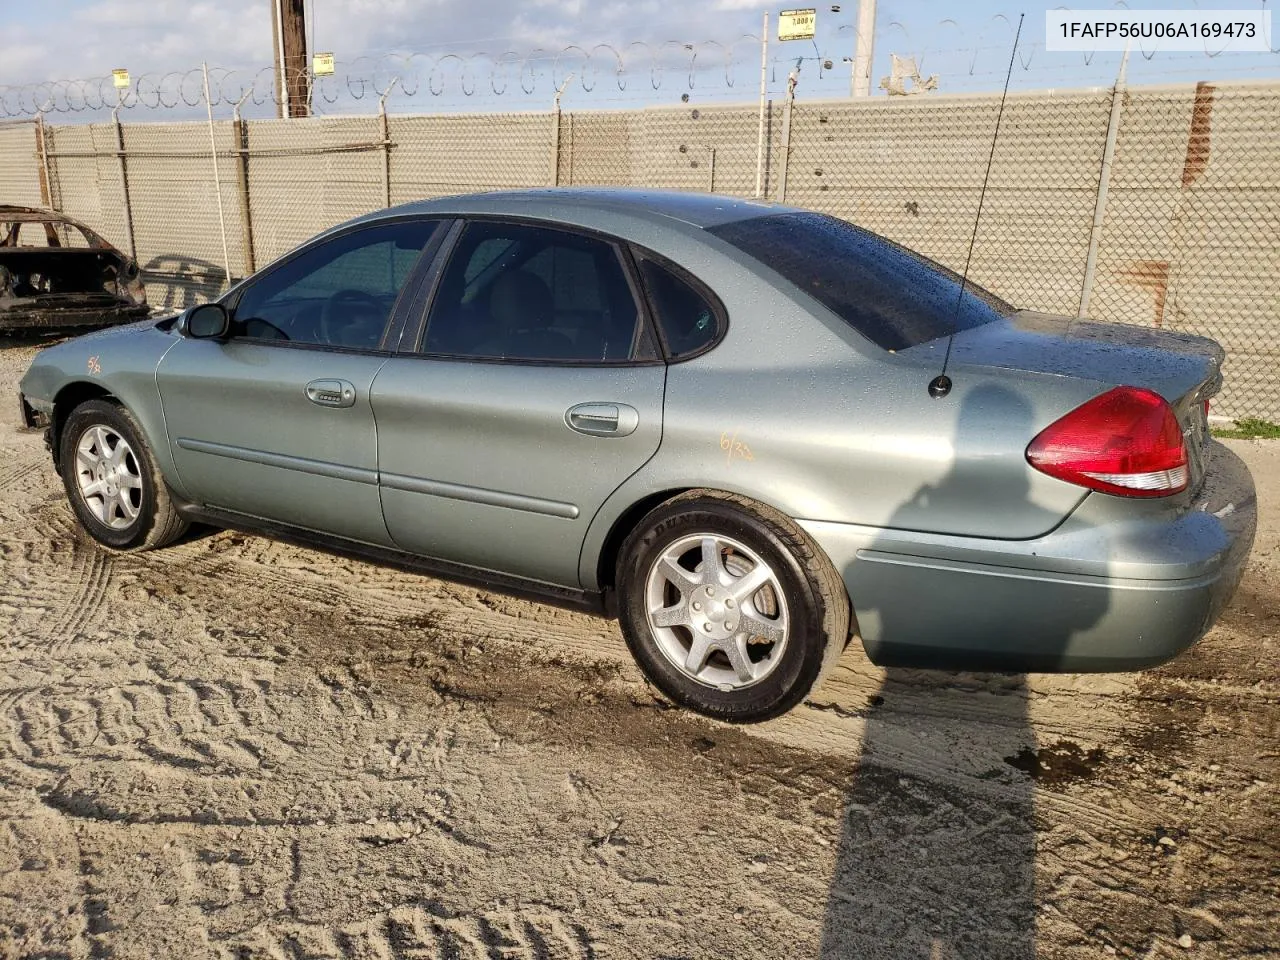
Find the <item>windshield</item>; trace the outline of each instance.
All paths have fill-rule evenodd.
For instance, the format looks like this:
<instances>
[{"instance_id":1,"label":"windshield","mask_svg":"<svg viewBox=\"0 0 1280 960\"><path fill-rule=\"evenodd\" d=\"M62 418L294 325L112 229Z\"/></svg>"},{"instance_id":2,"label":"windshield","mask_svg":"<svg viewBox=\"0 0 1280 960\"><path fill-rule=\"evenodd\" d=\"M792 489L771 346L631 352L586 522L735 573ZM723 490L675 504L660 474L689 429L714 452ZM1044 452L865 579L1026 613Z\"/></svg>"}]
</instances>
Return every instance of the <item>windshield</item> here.
<instances>
[{"instance_id":1,"label":"windshield","mask_svg":"<svg viewBox=\"0 0 1280 960\"><path fill-rule=\"evenodd\" d=\"M709 228L710 232L769 267L826 306L866 338L886 350L900 350L993 321L1016 311L1012 306L969 281L960 297L960 276L937 263L883 237L830 216L807 212L793 212L740 220Z\"/></svg>"}]
</instances>

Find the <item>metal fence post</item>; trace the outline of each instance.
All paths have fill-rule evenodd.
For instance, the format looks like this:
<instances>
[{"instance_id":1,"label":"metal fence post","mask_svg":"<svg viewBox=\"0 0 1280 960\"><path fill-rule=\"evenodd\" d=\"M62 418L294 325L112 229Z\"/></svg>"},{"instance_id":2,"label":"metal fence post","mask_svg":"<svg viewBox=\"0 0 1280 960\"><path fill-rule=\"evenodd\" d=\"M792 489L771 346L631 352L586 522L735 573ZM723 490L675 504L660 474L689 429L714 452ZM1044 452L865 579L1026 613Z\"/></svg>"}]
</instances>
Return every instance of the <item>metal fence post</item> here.
<instances>
[{"instance_id":1,"label":"metal fence post","mask_svg":"<svg viewBox=\"0 0 1280 960\"><path fill-rule=\"evenodd\" d=\"M42 202L48 209L54 209L45 129L43 115L43 111L38 111L35 118L35 131L36 145L40 163L38 178Z\"/></svg>"},{"instance_id":2,"label":"metal fence post","mask_svg":"<svg viewBox=\"0 0 1280 960\"><path fill-rule=\"evenodd\" d=\"M115 131L116 149L122 192L125 235L129 253L132 259L137 260L137 251L134 231L131 200L128 177L126 155L122 127L118 115L120 106L119 102L112 112L112 119Z\"/></svg>"},{"instance_id":3,"label":"metal fence post","mask_svg":"<svg viewBox=\"0 0 1280 960\"><path fill-rule=\"evenodd\" d=\"M384 208L389 208L391 204L391 178L390 151L392 145L389 136L389 126L386 108L386 101L399 81L399 77L395 77L380 96L379 103L379 126L383 158L382 176Z\"/></svg>"},{"instance_id":4,"label":"metal fence post","mask_svg":"<svg viewBox=\"0 0 1280 960\"><path fill-rule=\"evenodd\" d=\"M240 114L240 108L246 97L242 97L235 107L233 114L233 135L238 157L238 192L242 224L243 259L246 277L256 271L249 185L249 156L247 127Z\"/></svg>"},{"instance_id":5,"label":"metal fence post","mask_svg":"<svg viewBox=\"0 0 1280 960\"><path fill-rule=\"evenodd\" d=\"M767 178L766 170L767 154L765 143L765 134L766 114L771 112L771 105L767 105L767 67L768 31L769 15L767 9L763 15L763 23L761 39L761 66L759 111L757 137L757 161L755 191L754 195L757 199L763 197Z\"/></svg>"},{"instance_id":6,"label":"metal fence post","mask_svg":"<svg viewBox=\"0 0 1280 960\"><path fill-rule=\"evenodd\" d=\"M793 70L788 79L788 88L783 117L782 139L778 192L777 201L785 204L786 198L791 140L792 113L795 95L795 90L798 80L797 72Z\"/></svg>"},{"instance_id":7,"label":"metal fence post","mask_svg":"<svg viewBox=\"0 0 1280 960\"><path fill-rule=\"evenodd\" d=\"M551 165L549 182L552 187L559 185L560 137L561 113L557 96L557 103L552 115Z\"/></svg>"},{"instance_id":8,"label":"metal fence post","mask_svg":"<svg viewBox=\"0 0 1280 960\"><path fill-rule=\"evenodd\" d=\"M552 122L551 165L549 182L552 187L559 186L560 148L561 114L561 97L566 87L573 78L573 73L569 73L556 91L554 99Z\"/></svg>"},{"instance_id":9,"label":"metal fence post","mask_svg":"<svg viewBox=\"0 0 1280 960\"><path fill-rule=\"evenodd\" d=\"M1095 207L1088 247L1078 311L1078 317L1083 318L1087 316L1095 277L1098 253L1105 215L1109 182L1125 94L1128 51L1126 47L1112 92L1108 129L1102 159Z\"/></svg>"},{"instance_id":10,"label":"metal fence post","mask_svg":"<svg viewBox=\"0 0 1280 960\"><path fill-rule=\"evenodd\" d=\"M202 64L203 71L204 93L207 109L210 149L217 206L225 275L224 280L224 290L231 285L232 280L223 201L221 189L220 171L218 161L215 130L212 109L207 62Z\"/></svg>"}]
</instances>

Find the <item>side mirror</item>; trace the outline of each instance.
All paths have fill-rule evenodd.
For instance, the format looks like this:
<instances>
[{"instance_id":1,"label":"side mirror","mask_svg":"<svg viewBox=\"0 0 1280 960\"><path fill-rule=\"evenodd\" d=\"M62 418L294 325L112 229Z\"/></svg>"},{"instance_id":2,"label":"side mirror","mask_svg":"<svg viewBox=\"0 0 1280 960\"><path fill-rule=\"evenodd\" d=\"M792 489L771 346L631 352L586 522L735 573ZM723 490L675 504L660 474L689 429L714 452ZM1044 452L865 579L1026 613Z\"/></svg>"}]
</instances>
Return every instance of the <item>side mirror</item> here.
<instances>
[{"instance_id":1,"label":"side mirror","mask_svg":"<svg viewBox=\"0 0 1280 960\"><path fill-rule=\"evenodd\" d=\"M188 337L200 339L219 339L226 336L230 327L230 317L225 307L217 303L209 303L197 306L187 312L184 330Z\"/></svg>"}]
</instances>

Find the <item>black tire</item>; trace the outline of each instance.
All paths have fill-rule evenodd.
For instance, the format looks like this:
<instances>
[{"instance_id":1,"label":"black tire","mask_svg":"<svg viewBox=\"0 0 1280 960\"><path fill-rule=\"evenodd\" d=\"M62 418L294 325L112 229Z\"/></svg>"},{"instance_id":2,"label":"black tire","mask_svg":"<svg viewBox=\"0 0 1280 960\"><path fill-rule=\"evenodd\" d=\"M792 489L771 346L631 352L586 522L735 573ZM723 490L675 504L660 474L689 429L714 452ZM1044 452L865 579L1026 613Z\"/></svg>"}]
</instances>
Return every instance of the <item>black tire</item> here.
<instances>
[{"instance_id":1,"label":"black tire","mask_svg":"<svg viewBox=\"0 0 1280 960\"><path fill-rule=\"evenodd\" d=\"M136 420L126 408L111 400L95 399L83 403L71 411L61 429L59 452L60 472L73 511L87 533L101 545L115 551L132 552L158 548L174 541L184 533L188 524L178 512ZM78 447L89 431L99 427L127 442L131 455L127 458L130 474L136 473L141 483L137 492L127 494L137 514L126 525L112 526L97 516L82 493L80 483L80 466L77 456Z\"/></svg>"},{"instance_id":2,"label":"black tire","mask_svg":"<svg viewBox=\"0 0 1280 960\"><path fill-rule=\"evenodd\" d=\"M622 544L616 574L619 618L626 642L645 676L671 701L705 715L729 722L756 722L780 715L803 700L838 658L849 636L850 610L845 586L827 556L802 529L778 511L740 496L709 490L695 490L671 499L648 514ZM670 547L678 550L682 539L703 534L728 536L756 554L774 571L788 610L790 626L776 664L763 677L739 689L725 690L694 678L664 653L648 617L648 572ZM671 633L692 639L697 631L681 626Z\"/></svg>"}]
</instances>

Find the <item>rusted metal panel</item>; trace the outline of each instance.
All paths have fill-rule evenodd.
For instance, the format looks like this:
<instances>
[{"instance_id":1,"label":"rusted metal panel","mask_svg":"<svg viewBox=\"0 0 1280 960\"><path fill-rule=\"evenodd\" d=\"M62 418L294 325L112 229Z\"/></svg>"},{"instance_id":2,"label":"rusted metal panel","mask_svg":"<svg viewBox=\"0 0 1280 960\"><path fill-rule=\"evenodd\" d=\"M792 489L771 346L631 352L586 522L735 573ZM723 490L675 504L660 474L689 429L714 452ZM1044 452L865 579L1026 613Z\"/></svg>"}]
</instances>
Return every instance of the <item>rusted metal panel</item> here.
<instances>
[{"instance_id":1,"label":"rusted metal panel","mask_svg":"<svg viewBox=\"0 0 1280 960\"><path fill-rule=\"evenodd\" d=\"M1199 82L1196 87L1195 95L1182 175L1182 185L1184 189L1191 185L1203 174L1209 163L1211 144L1211 127L1215 86L1205 82Z\"/></svg>"}]
</instances>

